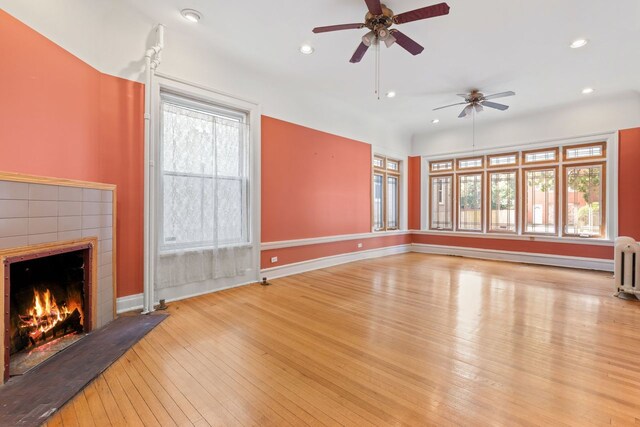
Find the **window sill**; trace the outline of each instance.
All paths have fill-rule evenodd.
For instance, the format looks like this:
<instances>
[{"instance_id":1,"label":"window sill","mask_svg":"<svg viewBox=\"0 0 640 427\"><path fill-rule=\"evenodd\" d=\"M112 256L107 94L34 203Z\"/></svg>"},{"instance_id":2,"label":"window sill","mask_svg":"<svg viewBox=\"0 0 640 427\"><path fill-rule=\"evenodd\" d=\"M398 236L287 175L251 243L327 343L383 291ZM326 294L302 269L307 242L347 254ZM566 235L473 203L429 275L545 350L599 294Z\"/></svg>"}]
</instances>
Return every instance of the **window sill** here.
<instances>
[{"instance_id":1,"label":"window sill","mask_svg":"<svg viewBox=\"0 0 640 427\"><path fill-rule=\"evenodd\" d=\"M237 244L222 245L217 247L209 246L193 246L187 247L165 248L159 250L159 256L167 256L180 254L200 252L209 251L215 251L220 249L235 248L240 248L249 249L253 248L253 245L249 243L239 243Z\"/></svg>"},{"instance_id":2,"label":"window sill","mask_svg":"<svg viewBox=\"0 0 640 427\"><path fill-rule=\"evenodd\" d=\"M438 231L436 230L415 230L410 232L414 234L457 237L464 237L486 239L495 239L514 240L527 241L546 242L572 244L580 244L596 246L614 246L614 241L609 239L597 238L562 237L538 235L520 235L514 234L492 233L466 232Z\"/></svg>"}]
</instances>

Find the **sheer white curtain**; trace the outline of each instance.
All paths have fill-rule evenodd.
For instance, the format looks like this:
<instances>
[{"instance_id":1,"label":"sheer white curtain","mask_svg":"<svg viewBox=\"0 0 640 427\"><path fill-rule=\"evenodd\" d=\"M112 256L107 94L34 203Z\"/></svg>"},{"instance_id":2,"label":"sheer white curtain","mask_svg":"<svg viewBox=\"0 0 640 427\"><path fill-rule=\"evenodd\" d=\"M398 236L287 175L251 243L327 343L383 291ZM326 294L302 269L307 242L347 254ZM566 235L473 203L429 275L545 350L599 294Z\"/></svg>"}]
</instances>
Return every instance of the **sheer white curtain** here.
<instances>
[{"instance_id":1,"label":"sheer white curtain","mask_svg":"<svg viewBox=\"0 0 640 427\"><path fill-rule=\"evenodd\" d=\"M249 233L249 128L244 114L171 94L163 94L161 98L160 153L157 188L157 229L156 288L160 289L241 276L252 267L252 249Z\"/></svg>"}]
</instances>

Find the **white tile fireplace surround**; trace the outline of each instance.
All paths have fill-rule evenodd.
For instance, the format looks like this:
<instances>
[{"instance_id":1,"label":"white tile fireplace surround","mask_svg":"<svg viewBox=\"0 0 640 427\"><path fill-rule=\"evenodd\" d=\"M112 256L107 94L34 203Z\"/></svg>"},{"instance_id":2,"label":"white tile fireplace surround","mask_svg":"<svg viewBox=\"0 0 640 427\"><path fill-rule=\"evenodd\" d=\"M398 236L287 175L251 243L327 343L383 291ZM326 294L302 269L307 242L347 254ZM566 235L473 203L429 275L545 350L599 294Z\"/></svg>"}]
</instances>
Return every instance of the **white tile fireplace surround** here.
<instances>
[{"instance_id":1,"label":"white tile fireplace surround","mask_svg":"<svg viewBox=\"0 0 640 427\"><path fill-rule=\"evenodd\" d=\"M0 172L0 254L4 266L9 258L36 251L90 242L92 246L92 264L94 268L95 281L92 285L91 311L92 329L100 328L115 319L115 223L116 189L115 185L41 177ZM4 342L5 320L4 316L0 316L1 333ZM3 280L3 295L7 294L7 280Z\"/></svg>"}]
</instances>

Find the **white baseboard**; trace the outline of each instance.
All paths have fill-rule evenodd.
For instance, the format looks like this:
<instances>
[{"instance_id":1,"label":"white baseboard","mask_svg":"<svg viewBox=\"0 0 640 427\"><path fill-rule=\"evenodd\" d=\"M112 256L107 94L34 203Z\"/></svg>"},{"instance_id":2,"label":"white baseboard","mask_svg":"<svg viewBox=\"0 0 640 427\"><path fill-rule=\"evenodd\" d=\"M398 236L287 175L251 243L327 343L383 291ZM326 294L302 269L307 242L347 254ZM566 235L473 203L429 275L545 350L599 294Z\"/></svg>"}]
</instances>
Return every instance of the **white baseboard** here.
<instances>
[{"instance_id":1,"label":"white baseboard","mask_svg":"<svg viewBox=\"0 0 640 427\"><path fill-rule=\"evenodd\" d=\"M582 269L606 271L614 272L614 260L556 255L535 253L519 252L449 246L425 244L411 244L411 251L420 253L431 254L451 255L463 257L505 261L522 263L555 266Z\"/></svg>"},{"instance_id":2,"label":"white baseboard","mask_svg":"<svg viewBox=\"0 0 640 427\"><path fill-rule=\"evenodd\" d=\"M404 245L393 246L348 253L309 260L291 264L269 268L261 270L261 277L266 277L269 279L273 279L301 273L313 270L325 268L341 264L367 259L380 257L410 252L411 248L411 244L402 244Z\"/></svg>"},{"instance_id":3,"label":"white baseboard","mask_svg":"<svg viewBox=\"0 0 640 427\"><path fill-rule=\"evenodd\" d=\"M472 258L554 266L582 269L597 270L614 272L614 260L532 253L517 252L425 244L405 244L395 246L366 250L331 256L260 270L260 277L266 277L272 279L293 275L356 261L410 252L430 254L451 255ZM244 278L240 284L227 283L221 284L214 288L197 284L191 284L185 287L161 289L156 290L157 299L163 298L170 302L244 285L256 282L252 280L248 282ZM129 296L117 298L117 314L142 309L143 304L143 293Z\"/></svg>"},{"instance_id":4,"label":"white baseboard","mask_svg":"<svg viewBox=\"0 0 640 427\"><path fill-rule=\"evenodd\" d=\"M116 299L116 310L117 314L131 311L143 309L143 293L133 295L122 297Z\"/></svg>"}]
</instances>

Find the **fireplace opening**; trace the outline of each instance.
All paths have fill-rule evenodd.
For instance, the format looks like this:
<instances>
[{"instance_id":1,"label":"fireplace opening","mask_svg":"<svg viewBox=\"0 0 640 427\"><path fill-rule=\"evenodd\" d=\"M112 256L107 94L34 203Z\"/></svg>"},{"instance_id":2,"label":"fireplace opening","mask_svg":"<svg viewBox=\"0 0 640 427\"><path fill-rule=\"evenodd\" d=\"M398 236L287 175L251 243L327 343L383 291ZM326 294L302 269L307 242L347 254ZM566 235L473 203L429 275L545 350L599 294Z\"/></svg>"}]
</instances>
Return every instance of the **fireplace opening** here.
<instances>
[{"instance_id":1,"label":"fireplace opening","mask_svg":"<svg viewBox=\"0 0 640 427\"><path fill-rule=\"evenodd\" d=\"M9 375L20 375L72 344L82 337L91 329L90 302L90 247L75 248L68 250L50 251L34 255L18 257L9 261L7 280L9 292L9 311L8 315L9 333L5 340L9 351L5 352L9 359L5 361L5 365L9 362Z\"/></svg>"}]
</instances>

